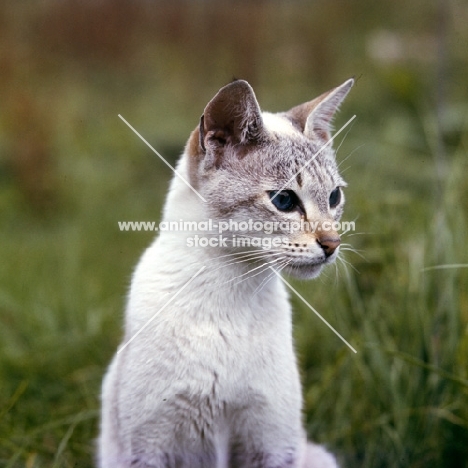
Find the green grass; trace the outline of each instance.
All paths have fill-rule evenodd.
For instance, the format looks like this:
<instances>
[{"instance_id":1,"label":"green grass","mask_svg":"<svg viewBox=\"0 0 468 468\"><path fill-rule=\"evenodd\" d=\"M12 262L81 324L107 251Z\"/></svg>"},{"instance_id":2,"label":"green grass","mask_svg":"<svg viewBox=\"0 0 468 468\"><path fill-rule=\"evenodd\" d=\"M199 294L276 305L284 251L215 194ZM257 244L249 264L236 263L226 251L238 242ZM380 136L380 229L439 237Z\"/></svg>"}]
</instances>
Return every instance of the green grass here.
<instances>
[{"instance_id":1,"label":"green grass","mask_svg":"<svg viewBox=\"0 0 468 468\"><path fill-rule=\"evenodd\" d=\"M366 37L381 18L362 0L357 7L346 6L354 24L335 33L325 30L320 19L345 21L338 7L321 5L319 14L306 16L290 5L267 11L260 43L259 65L251 80L258 83L259 99L266 109L281 110L309 98L353 74L361 76L336 123L337 128L354 114L358 117L337 153L347 182L345 220L356 220L357 231L343 238L361 253L344 252L347 265L332 266L315 282L293 282L308 301L359 351L355 355L294 296L296 339L303 377L308 436L328 445L346 468L429 467L468 467L468 226L468 159L468 111L462 77L466 69L466 54L454 43L450 57L461 76L453 76L445 115L446 173L440 182L437 176L437 143L430 63L377 65L365 55ZM85 35L62 41L53 21L48 34L20 27L18 8L10 2L2 11L13 60L0 56L11 72L1 76L0 85L8 97L0 111L0 458L0 467L91 467L98 428L99 392L103 373L120 340L125 298L133 267L152 237L150 233L120 233L117 220L158 220L171 173L117 117L119 112L174 163L209 97L238 71L229 41L218 46L219 62L175 38L159 36L145 23L142 32L121 34L135 46L130 53L109 58L105 53L118 35L106 37L89 52ZM50 162L34 175L49 181L46 203L40 186L27 184L28 170L14 161L28 142L43 142ZM388 12L388 27L397 24L405 31L424 31L431 16L430 8L416 20L400 1ZM313 82L303 40L309 41L320 56L322 41L329 43L330 72L321 71ZM189 32L206 46L202 21ZM29 8L28 22L49 10Z\"/></svg>"}]
</instances>

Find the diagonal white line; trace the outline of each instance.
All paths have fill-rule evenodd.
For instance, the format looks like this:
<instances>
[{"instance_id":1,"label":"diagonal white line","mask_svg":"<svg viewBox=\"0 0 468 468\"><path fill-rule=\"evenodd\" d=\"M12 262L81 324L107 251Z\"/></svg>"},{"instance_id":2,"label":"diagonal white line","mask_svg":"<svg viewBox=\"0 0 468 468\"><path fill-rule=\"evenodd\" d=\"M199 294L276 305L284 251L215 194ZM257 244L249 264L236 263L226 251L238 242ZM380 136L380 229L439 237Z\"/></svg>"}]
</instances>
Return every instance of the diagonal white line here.
<instances>
[{"instance_id":1,"label":"diagonal white line","mask_svg":"<svg viewBox=\"0 0 468 468\"><path fill-rule=\"evenodd\" d=\"M137 136L157 155L176 175L196 194L202 201L206 203L206 199L182 176L172 165L168 163L164 157L139 133L126 119L122 117L119 113L118 116Z\"/></svg>"},{"instance_id":2,"label":"diagonal white line","mask_svg":"<svg viewBox=\"0 0 468 468\"><path fill-rule=\"evenodd\" d=\"M195 275L191 277L189 281L182 286L182 288L177 291L166 304L163 305L162 308L157 311L138 331L117 351L117 355L124 350L123 349L137 337L156 317L180 294L206 267L204 266L199 269Z\"/></svg>"},{"instance_id":3,"label":"diagonal white line","mask_svg":"<svg viewBox=\"0 0 468 468\"><path fill-rule=\"evenodd\" d=\"M337 136L357 117L355 115L347 121L341 128L341 129L337 132L312 156L310 160L305 163L284 185L280 190L276 191L276 194L270 199L272 200L282 191L289 185L291 181L295 179L297 175L303 171L326 147L330 145Z\"/></svg>"},{"instance_id":4,"label":"diagonal white line","mask_svg":"<svg viewBox=\"0 0 468 468\"><path fill-rule=\"evenodd\" d=\"M271 266L269 268L299 297L325 324L348 346L354 353L357 353L356 349L349 344L349 342L345 340L341 334L334 328L304 299L304 297L289 283Z\"/></svg>"}]
</instances>

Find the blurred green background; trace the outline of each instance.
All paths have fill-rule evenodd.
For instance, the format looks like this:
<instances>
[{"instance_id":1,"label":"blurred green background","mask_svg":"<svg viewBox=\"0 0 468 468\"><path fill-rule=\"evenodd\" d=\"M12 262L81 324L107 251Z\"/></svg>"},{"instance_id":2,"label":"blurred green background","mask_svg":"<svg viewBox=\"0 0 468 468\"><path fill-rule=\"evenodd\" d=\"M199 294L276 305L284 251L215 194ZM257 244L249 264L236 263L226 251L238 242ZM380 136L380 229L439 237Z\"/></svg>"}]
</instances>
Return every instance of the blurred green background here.
<instances>
[{"instance_id":1,"label":"blurred green background","mask_svg":"<svg viewBox=\"0 0 468 468\"><path fill-rule=\"evenodd\" d=\"M318 280L293 284L359 352L355 355L299 301L294 300L296 340L304 383L306 429L310 437L324 443L337 454L343 467L468 467L468 167L468 4L461 0L251 1L49 0L40 2L5 0L0 7L0 467L92 467L98 421L100 380L120 338L125 297L134 264L153 237L149 232L119 232L117 220L158 220L172 173L116 116L120 113L173 163L211 96L234 77L247 79L254 87L263 109L280 111L306 101L355 75L356 84L336 121L336 129L356 113L351 130L335 141L343 174L349 183L345 219L356 221L357 231L343 238L360 253L344 252L346 262L330 268Z\"/></svg>"}]
</instances>

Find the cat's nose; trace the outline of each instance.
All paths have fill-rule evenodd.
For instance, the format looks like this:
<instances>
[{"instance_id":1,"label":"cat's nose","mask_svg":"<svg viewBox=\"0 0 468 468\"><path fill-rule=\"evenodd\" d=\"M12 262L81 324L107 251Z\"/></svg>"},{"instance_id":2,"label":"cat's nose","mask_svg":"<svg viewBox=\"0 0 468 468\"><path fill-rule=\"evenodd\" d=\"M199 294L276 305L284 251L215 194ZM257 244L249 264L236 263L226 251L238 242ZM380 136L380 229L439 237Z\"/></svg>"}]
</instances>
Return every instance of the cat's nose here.
<instances>
[{"instance_id":1,"label":"cat's nose","mask_svg":"<svg viewBox=\"0 0 468 468\"><path fill-rule=\"evenodd\" d=\"M340 244L340 240L339 236L335 237L328 236L326 237L321 237L317 239L317 242L323 250L326 256L327 257L331 256Z\"/></svg>"}]
</instances>

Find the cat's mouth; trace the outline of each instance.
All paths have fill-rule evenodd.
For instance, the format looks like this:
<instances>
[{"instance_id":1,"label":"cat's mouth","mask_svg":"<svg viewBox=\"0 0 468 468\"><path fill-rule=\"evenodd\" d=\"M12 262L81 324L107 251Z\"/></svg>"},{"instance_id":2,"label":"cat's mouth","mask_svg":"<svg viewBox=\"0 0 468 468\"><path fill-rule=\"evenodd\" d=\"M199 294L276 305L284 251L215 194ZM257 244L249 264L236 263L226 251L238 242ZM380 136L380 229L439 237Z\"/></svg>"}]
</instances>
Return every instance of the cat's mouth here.
<instances>
[{"instance_id":1,"label":"cat's mouth","mask_svg":"<svg viewBox=\"0 0 468 468\"><path fill-rule=\"evenodd\" d=\"M323 267L325 263L314 264L294 263L289 263L283 270L286 274L302 279L311 279L316 277L320 274Z\"/></svg>"},{"instance_id":2,"label":"cat's mouth","mask_svg":"<svg viewBox=\"0 0 468 468\"><path fill-rule=\"evenodd\" d=\"M304 279L311 279L317 277L321 272L324 266L333 263L335 260L337 255L336 253L332 255L327 257L321 257L314 259L296 259L298 258L291 259L283 269L286 274L299 278Z\"/></svg>"}]
</instances>

